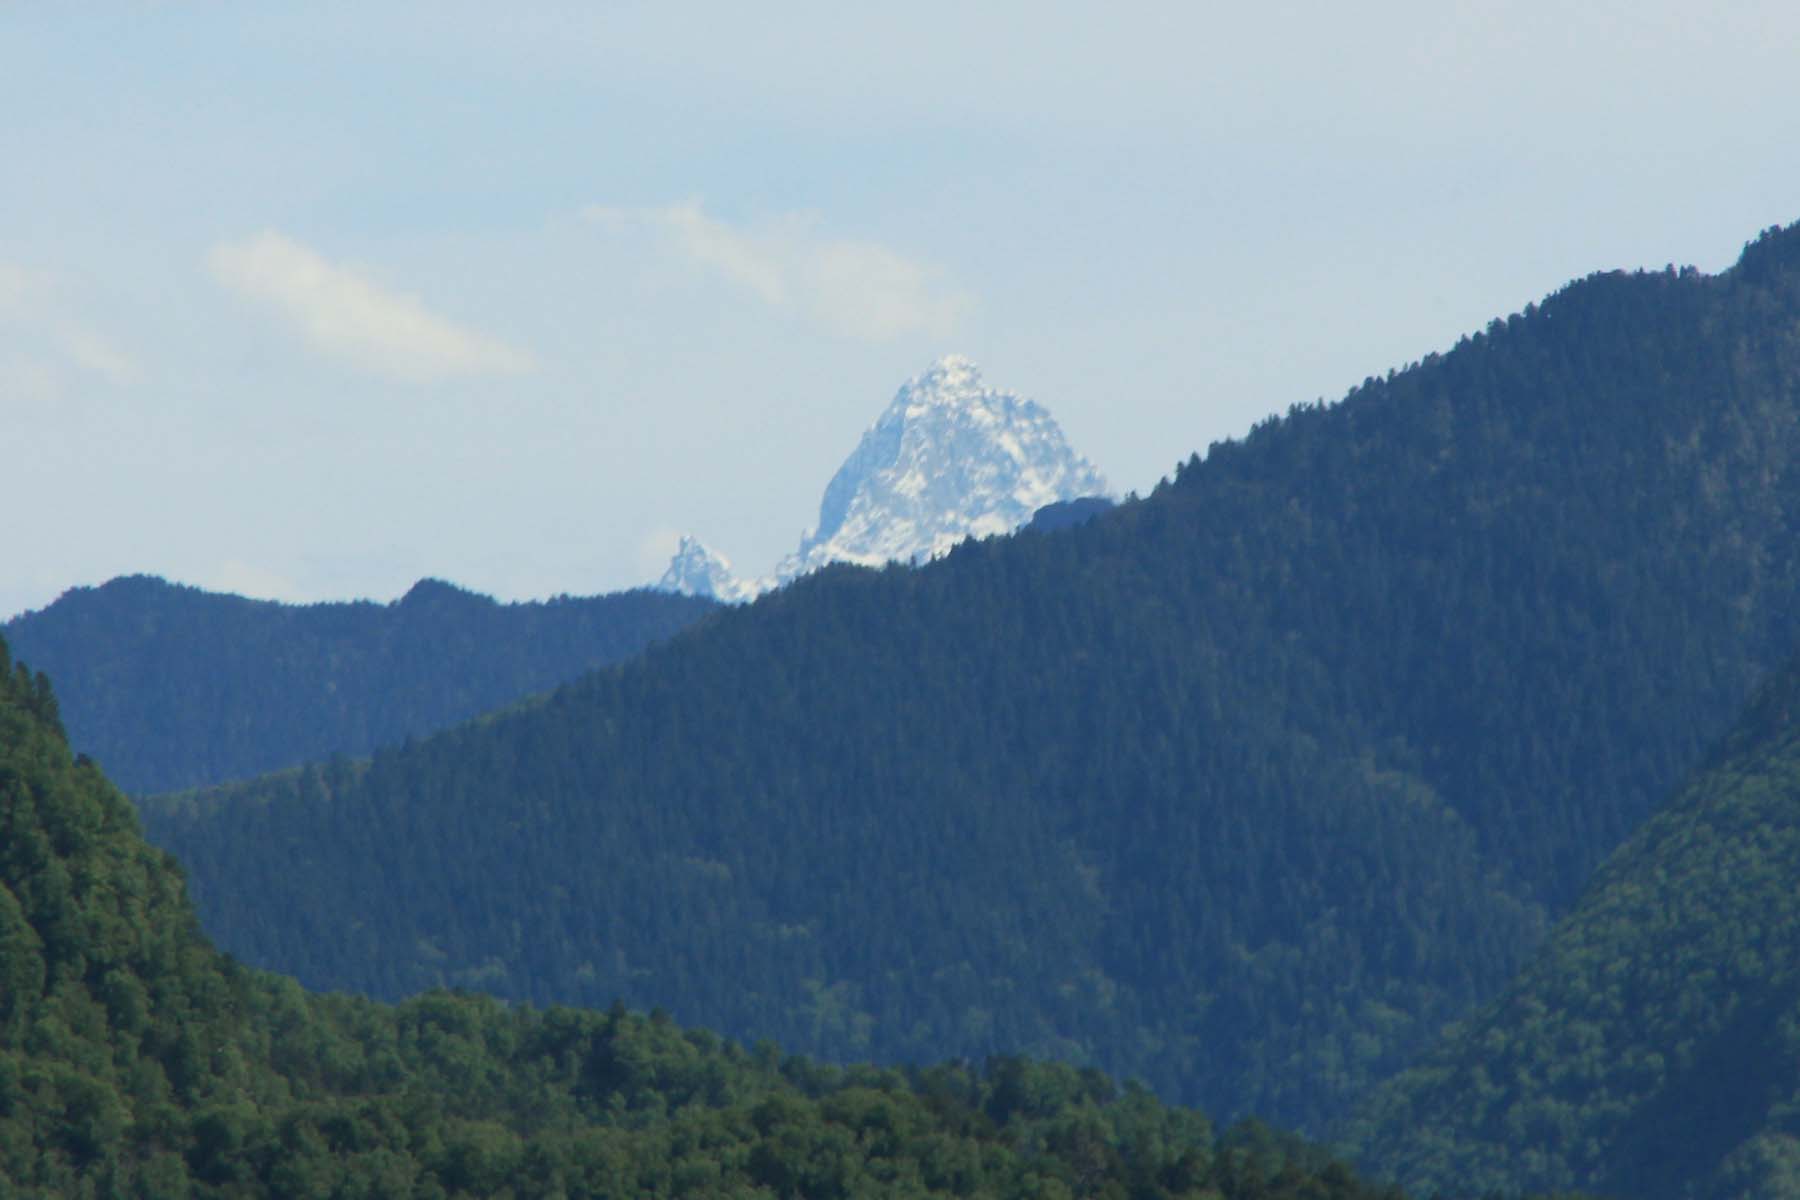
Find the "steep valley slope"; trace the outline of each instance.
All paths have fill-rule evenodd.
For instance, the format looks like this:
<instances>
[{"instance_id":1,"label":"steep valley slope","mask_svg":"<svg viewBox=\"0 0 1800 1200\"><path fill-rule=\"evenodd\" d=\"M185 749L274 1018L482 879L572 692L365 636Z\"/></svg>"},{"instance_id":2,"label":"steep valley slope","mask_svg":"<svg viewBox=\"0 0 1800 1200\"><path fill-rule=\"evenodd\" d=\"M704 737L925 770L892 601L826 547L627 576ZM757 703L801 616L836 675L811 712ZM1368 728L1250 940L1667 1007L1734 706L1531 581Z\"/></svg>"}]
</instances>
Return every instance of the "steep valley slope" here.
<instances>
[{"instance_id":1,"label":"steep valley slope","mask_svg":"<svg viewBox=\"0 0 1800 1200\"><path fill-rule=\"evenodd\" d=\"M1360 1114L1349 1137L1367 1160L1425 1194L1576 1187L1635 1200L1790 1200L1800 1196L1800 816L1800 661L1767 685L1708 765L1608 860L1576 907L1505 995L1385 1089Z\"/></svg>"}]
</instances>

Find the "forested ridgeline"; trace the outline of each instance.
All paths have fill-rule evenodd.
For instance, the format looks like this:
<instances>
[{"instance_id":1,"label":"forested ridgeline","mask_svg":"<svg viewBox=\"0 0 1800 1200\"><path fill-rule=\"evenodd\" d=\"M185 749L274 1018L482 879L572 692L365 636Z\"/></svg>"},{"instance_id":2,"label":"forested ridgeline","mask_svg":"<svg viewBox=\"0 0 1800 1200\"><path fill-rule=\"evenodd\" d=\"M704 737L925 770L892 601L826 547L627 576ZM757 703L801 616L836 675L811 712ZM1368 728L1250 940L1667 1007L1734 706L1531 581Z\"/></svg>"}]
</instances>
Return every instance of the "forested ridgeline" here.
<instances>
[{"instance_id":1,"label":"forested ridgeline","mask_svg":"<svg viewBox=\"0 0 1800 1200\"><path fill-rule=\"evenodd\" d=\"M522 711L390 753L147 806L147 829L186 862L206 925L232 952L322 985L396 997L442 981L536 1002L663 1004L681 1019L843 1060L922 1061L1027 1051L1143 1078L1164 1095L1320 1131L1455 1018L1497 994L1594 869L1699 760L1763 675L1792 651L1800 580L1800 227L1760 238L1730 273L1600 274L1332 406L1304 407L1189 462L1152 494L1069 530L968 544L926 569L830 569Z\"/></svg>"},{"instance_id":2,"label":"forested ridgeline","mask_svg":"<svg viewBox=\"0 0 1800 1200\"><path fill-rule=\"evenodd\" d=\"M817 1066L764 1045L752 1051L653 1014L509 1010L493 999L435 993L393 1008L346 996L311 997L290 980L247 969L216 953L198 930L174 863L139 838L130 806L90 761L73 761L44 678L13 669L0 643L0 1195L65 1198L353 1198L636 1197L1191 1197L1215 1200L1396 1200L1313 1149L1255 1126L1216 1135L1200 1114L1165 1107L1141 1088L1119 1088L1096 1072L1010 1059L909 1071Z\"/></svg>"},{"instance_id":3,"label":"forested ridgeline","mask_svg":"<svg viewBox=\"0 0 1800 1200\"><path fill-rule=\"evenodd\" d=\"M708 601L647 591L504 605L434 580L423 580L398 601L290 605L211 593L139 575L69 591L48 607L13 618L3 628L17 655L58 680L66 725L77 748L95 758L118 784L134 795L215 784L338 754L358 755L447 727L638 653L648 644L671 636L716 607Z\"/></svg>"},{"instance_id":4,"label":"forested ridgeline","mask_svg":"<svg viewBox=\"0 0 1800 1200\"><path fill-rule=\"evenodd\" d=\"M1421 1189L1580 1186L1635 1200L1792 1200L1800 1190L1800 663L1766 687L1716 759L1607 862L1580 903L1505 996L1382 1092L1357 1121L1351 1139L1370 1162Z\"/></svg>"}]
</instances>

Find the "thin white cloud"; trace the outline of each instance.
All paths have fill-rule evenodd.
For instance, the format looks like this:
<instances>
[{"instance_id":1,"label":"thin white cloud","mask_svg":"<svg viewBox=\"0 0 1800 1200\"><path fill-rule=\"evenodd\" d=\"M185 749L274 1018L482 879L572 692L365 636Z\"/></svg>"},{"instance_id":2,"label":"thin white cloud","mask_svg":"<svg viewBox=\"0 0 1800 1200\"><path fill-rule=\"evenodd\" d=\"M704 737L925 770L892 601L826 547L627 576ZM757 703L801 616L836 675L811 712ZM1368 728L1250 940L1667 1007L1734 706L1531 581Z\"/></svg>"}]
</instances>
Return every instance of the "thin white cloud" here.
<instances>
[{"instance_id":1,"label":"thin white cloud","mask_svg":"<svg viewBox=\"0 0 1800 1200\"><path fill-rule=\"evenodd\" d=\"M881 342L914 332L947 335L970 306L970 298L946 283L943 271L876 243L823 235L814 216L794 214L753 229L738 228L706 215L698 201L666 206L633 208L591 205L584 216L616 233L645 230L660 234L664 244L680 255L746 289L772 307L798 309L814 321L847 337Z\"/></svg>"},{"instance_id":2,"label":"thin white cloud","mask_svg":"<svg viewBox=\"0 0 1800 1200\"><path fill-rule=\"evenodd\" d=\"M127 384L135 381L140 375L139 369L133 360L92 330L77 325L68 325L58 331L59 347L71 362L90 373L97 374L116 384Z\"/></svg>"},{"instance_id":3,"label":"thin white cloud","mask_svg":"<svg viewBox=\"0 0 1800 1200\"><path fill-rule=\"evenodd\" d=\"M0 404L6 405L47 407L61 401L63 394L62 382L54 368L40 358L0 350ZM8 412L9 421L13 413Z\"/></svg>"},{"instance_id":4,"label":"thin white cloud","mask_svg":"<svg viewBox=\"0 0 1800 1200\"><path fill-rule=\"evenodd\" d=\"M530 355L503 342L458 325L429 311L416 297L394 292L278 233L265 232L247 240L220 244L208 254L208 265L215 280L228 289L267 305L296 326L303 338L317 350L367 370L409 382L421 383L461 376L522 373L533 369Z\"/></svg>"},{"instance_id":5,"label":"thin white cloud","mask_svg":"<svg viewBox=\"0 0 1800 1200\"><path fill-rule=\"evenodd\" d=\"M36 361L30 373L53 388L70 367L118 385L133 383L142 373L132 358L70 312L64 294L69 289L54 275L0 262L0 343L14 343L15 365L27 354Z\"/></svg>"},{"instance_id":6,"label":"thin white cloud","mask_svg":"<svg viewBox=\"0 0 1800 1200\"><path fill-rule=\"evenodd\" d=\"M41 286L39 279L31 272L14 264L0 262L0 314L11 315L22 309L33 292Z\"/></svg>"}]
</instances>

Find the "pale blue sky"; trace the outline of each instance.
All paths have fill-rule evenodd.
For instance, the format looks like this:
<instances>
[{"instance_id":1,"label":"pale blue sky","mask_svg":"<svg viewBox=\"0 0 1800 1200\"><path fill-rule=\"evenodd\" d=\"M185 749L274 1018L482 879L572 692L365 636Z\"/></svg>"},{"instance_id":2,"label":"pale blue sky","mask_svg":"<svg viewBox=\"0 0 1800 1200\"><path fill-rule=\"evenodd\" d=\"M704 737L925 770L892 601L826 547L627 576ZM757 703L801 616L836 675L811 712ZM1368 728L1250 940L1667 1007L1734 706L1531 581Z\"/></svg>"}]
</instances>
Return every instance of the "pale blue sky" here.
<instances>
[{"instance_id":1,"label":"pale blue sky","mask_svg":"<svg viewBox=\"0 0 1800 1200\"><path fill-rule=\"evenodd\" d=\"M0 412L12 451L0 501L11 523L0 615L47 603L66 587L133 571L286 599L390 598L427 573L510 599L609 590L654 580L679 531L694 531L753 573L794 547L831 473L904 379L947 351L974 356L990 381L1043 402L1119 491L1147 489L1180 458L1278 411L1415 359L1593 269L1684 263L1720 270L1761 227L1800 219L1800 8L1790 4L1568 4L952 5L916 0L873 16L858 5L464 5L0 5Z\"/></svg>"}]
</instances>

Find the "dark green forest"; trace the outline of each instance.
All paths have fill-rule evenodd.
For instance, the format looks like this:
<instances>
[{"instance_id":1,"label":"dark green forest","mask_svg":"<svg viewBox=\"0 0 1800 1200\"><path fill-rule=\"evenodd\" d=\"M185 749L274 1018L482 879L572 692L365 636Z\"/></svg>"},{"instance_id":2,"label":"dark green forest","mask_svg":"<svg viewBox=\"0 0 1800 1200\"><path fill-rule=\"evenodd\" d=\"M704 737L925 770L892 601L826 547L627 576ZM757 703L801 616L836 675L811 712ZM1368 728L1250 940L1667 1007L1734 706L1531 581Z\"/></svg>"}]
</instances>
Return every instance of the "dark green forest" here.
<instances>
[{"instance_id":1,"label":"dark green forest","mask_svg":"<svg viewBox=\"0 0 1800 1200\"><path fill-rule=\"evenodd\" d=\"M48 607L16 617L1 627L19 657L61 681L66 725L77 748L97 760L117 784L136 795L220 783L339 754L359 755L442 729L633 655L686 627L717 607L709 601L648 591L505 605L437 581L424 579L398 601L290 605L217 594L138 575L69 591Z\"/></svg>"},{"instance_id":2,"label":"dark green forest","mask_svg":"<svg viewBox=\"0 0 1800 1200\"><path fill-rule=\"evenodd\" d=\"M508 1009L493 999L438 992L393 1008L347 996L310 996L290 980L248 969L215 951L200 932L173 861L140 839L130 805L89 760L72 758L46 678L12 666L0 642L0 1195L82 1200L280 1197L284 1200L644 1197L1107 1197L1116 1200L1398 1200L1312 1148L1254 1125L1217 1134L1199 1113L1165 1107L1139 1086L1119 1087L1097 1072L1010 1058L909 1070L825 1066L678 1027L663 1014Z\"/></svg>"},{"instance_id":3,"label":"dark green forest","mask_svg":"<svg viewBox=\"0 0 1800 1200\"><path fill-rule=\"evenodd\" d=\"M1580 902L1505 996L1379 1094L1356 1122L1351 1139L1364 1156L1418 1188L1577 1186L1637 1200L1763 1200L1800 1196L1800 666L1797 661L1764 690L1709 765L1605 864Z\"/></svg>"},{"instance_id":4,"label":"dark green forest","mask_svg":"<svg viewBox=\"0 0 1800 1200\"><path fill-rule=\"evenodd\" d=\"M1800 579L1800 227L1763 235L1732 270L1597 274L1335 404L1304 406L1190 460L1152 494L1064 531L969 543L925 569L831 569L560 690L542 704L357 761L310 767L229 789L147 802L146 829L185 862L205 925L231 952L320 986L395 998L444 982L531 1003L662 1005L681 1020L843 1061L921 1062L1025 1052L1144 1079L1160 1094L1319 1132L1512 977L1601 862L1697 764L1767 672L1793 653Z\"/></svg>"}]
</instances>

